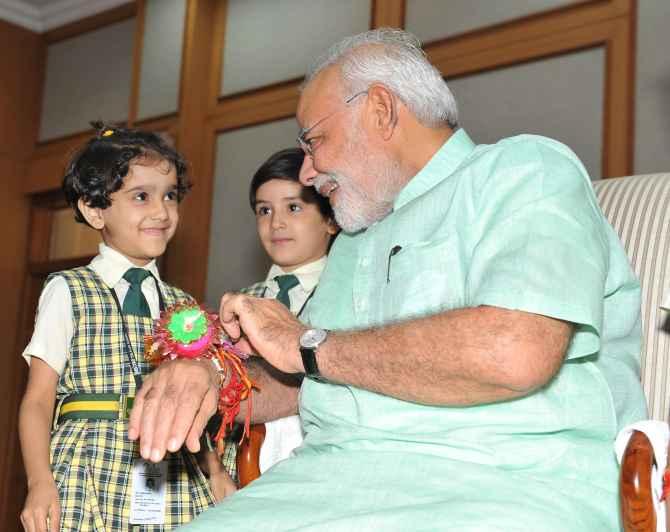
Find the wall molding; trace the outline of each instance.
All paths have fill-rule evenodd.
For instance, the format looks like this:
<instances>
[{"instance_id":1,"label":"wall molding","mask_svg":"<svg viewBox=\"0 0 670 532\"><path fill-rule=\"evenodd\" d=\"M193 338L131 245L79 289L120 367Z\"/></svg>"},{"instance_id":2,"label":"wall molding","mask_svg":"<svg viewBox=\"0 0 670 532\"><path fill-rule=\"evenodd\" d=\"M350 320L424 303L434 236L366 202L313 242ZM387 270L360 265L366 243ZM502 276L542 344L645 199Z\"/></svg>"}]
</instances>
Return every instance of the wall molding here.
<instances>
[{"instance_id":1,"label":"wall molding","mask_svg":"<svg viewBox=\"0 0 670 532\"><path fill-rule=\"evenodd\" d=\"M42 22L41 11L36 7L26 3L15 0L0 0L0 19L1 19L37 33L42 32Z\"/></svg>"},{"instance_id":2,"label":"wall molding","mask_svg":"<svg viewBox=\"0 0 670 532\"><path fill-rule=\"evenodd\" d=\"M129 0L97 0L93 3L89 0L55 0L44 6L36 6L26 1L16 0L0 0L0 19L4 20L37 33L41 33L90 16L109 10L127 3Z\"/></svg>"}]
</instances>

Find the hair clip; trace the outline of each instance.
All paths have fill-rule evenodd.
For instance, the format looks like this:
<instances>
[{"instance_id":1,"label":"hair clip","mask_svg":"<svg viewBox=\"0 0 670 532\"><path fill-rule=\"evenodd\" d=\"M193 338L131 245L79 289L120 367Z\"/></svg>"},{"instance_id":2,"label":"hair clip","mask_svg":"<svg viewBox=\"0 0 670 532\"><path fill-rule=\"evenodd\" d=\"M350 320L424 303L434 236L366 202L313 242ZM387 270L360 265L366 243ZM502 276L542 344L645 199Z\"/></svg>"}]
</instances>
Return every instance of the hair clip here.
<instances>
[{"instance_id":1,"label":"hair clip","mask_svg":"<svg viewBox=\"0 0 670 532\"><path fill-rule=\"evenodd\" d=\"M101 136L103 137L107 137L113 135L114 133L115 132L111 129L106 129L102 134Z\"/></svg>"}]
</instances>

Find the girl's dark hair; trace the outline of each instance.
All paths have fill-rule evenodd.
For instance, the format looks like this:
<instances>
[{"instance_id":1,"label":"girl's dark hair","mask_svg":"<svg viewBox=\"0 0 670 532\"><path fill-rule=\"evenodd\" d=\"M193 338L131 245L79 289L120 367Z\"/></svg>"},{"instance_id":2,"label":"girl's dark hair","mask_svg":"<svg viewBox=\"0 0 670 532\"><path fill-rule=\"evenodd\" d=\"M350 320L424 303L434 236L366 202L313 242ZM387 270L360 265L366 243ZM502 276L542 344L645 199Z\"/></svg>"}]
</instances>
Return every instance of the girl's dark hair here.
<instances>
[{"instance_id":1,"label":"girl's dark hair","mask_svg":"<svg viewBox=\"0 0 670 532\"><path fill-rule=\"evenodd\" d=\"M276 179L299 182L299 174L305 155L302 149L296 147L281 150L275 153L266 160L255 173L250 184L249 195L249 200L251 208L255 211L256 201L256 194L259 188L265 183L271 180ZM312 186L302 186L301 199L307 203L316 204L324 219L329 220L334 220L332 208L327 198L321 196Z\"/></svg>"},{"instance_id":2,"label":"girl's dark hair","mask_svg":"<svg viewBox=\"0 0 670 532\"><path fill-rule=\"evenodd\" d=\"M152 132L113 126L100 122L90 122L96 130L96 136L88 141L72 158L66 169L62 184L62 189L69 205L73 208L76 222L87 223L77 205L79 199L94 208L108 208L111 204L110 195L121 188L132 164L144 158L151 162L165 160L175 169L177 177L177 195L180 202L191 187L187 174L187 165L183 157L158 134Z\"/></svg>"}]
</instances>

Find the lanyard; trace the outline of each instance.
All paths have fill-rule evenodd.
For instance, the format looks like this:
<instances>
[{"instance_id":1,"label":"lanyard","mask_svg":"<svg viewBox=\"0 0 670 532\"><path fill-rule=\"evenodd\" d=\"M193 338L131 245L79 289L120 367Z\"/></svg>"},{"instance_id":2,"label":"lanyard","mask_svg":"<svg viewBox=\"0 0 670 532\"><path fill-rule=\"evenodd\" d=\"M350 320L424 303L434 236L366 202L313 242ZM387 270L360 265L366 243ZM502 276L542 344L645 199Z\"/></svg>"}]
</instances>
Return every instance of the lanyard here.
<instances>
[{"instance_id":1,"label":"lanyard","mask_svg":"<svg viewBox=\"0 0 670 532\"><path fill-rule=\"evenodd\" d=\"M126 350L127 360L132 371L136 386L136 390L139 390L142 384L142 374L131 342L127 324L117 295L114 289L108 287L115 303L121 319L124 338L124 341L128 349ZM151 275L155 283L159 298L159 308L162 312L165 306L161 290L155 277Z\"/></svg>"}]
</instances>

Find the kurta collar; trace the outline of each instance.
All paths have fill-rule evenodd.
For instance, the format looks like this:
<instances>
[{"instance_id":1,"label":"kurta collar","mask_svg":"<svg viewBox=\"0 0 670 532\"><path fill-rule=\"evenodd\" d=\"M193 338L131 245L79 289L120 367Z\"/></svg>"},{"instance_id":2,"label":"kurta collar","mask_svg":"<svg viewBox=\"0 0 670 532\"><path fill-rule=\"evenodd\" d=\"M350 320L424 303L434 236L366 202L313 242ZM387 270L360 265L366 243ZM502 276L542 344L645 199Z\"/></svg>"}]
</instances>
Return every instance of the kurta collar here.
<instances>
[{"instance_id":1,"label":"kurta collar","mask_svg":"<svg viewBox=\"0 0 670 532\"><path fill-rule=\"evenodd\" d=\"M133 263L122 254L101 242L99 246L99 254L91 261L90 266L102 279L108 287L113 288L122 278L124 274L129 268L136 267ZM155 259L143 267L148 270L158 281L160 278Z\"/></svg>"},{"instance_id":2,"label":"kurta collar","mask_svg":"<svg viewBox=\"0 0 670 532\"><path fill-rule=\"evenodd\" d=\"M451 175L456 169L471 153L476 146L463 128L454 132L451 136L433 156L429 161L408 183L401 191L394 202L394 210L398 209L415 198L421 195Z\"/></svg>"}]
</instances>

